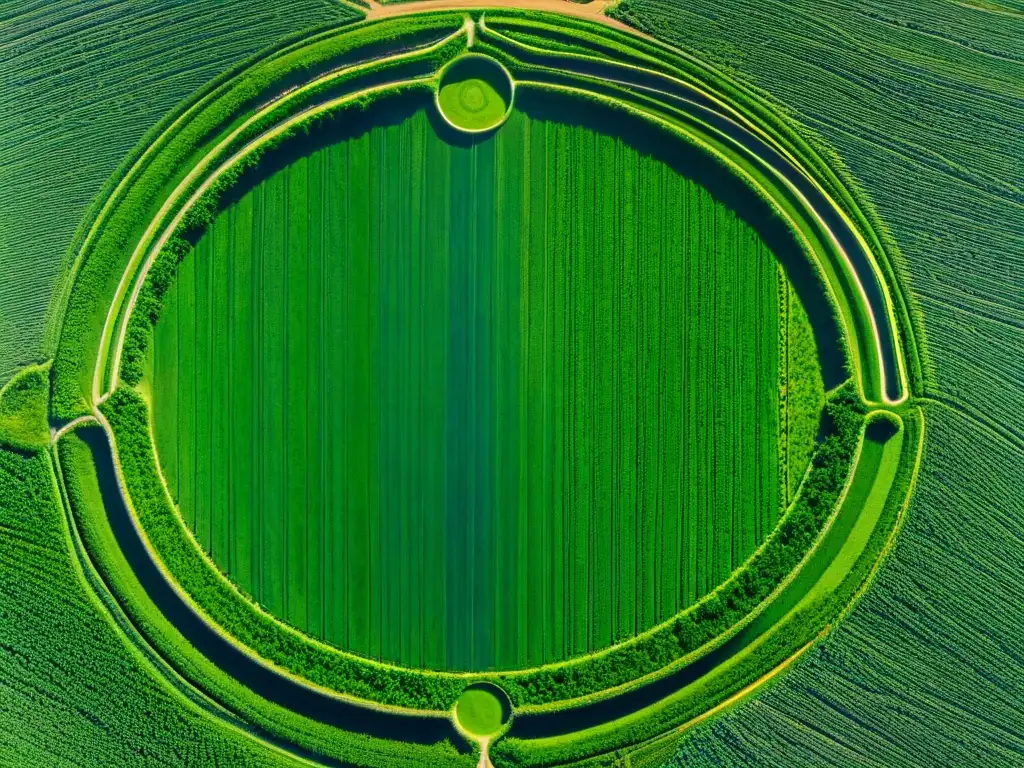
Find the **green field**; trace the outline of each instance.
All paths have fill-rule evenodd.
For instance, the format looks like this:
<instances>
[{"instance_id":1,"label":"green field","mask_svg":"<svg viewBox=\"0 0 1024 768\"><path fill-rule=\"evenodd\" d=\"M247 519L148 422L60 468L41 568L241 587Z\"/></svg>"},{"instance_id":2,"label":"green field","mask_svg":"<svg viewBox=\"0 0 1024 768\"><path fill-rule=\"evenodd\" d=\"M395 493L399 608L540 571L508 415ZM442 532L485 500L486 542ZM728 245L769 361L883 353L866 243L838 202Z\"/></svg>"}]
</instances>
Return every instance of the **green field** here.
<instances>
[{"instance_id":1,"label":"green field","mask_svg":"<svg viewBox=\"0 0 1024 768\"><path fill-rule=\"evenodd\" d=\"M683 740L678 766L882 764L888 766L1012 764L1021 761L1021 742L1011 724L1020 720L1020 695L996 670L1018 667L1022 601L1004 575L1020 570L1011 543L1024 535L1020 514L1024 489L1018 468L1024 460L1024 390L1019 350L1024 346L1019 275L1024 256L1020 203L1024 133L1006 127L1024 124L1024 93L1019 72L1024 55L1024 21L1019 2L897 2L872 7L842 0L788 3L784 9L749 0L715 1L629 0L630 15L637 26L724 68L783 102L811 140L832 149L885 223L924 354L924 397L936 400L926 407L926 448L915 495L897 545L864 598L833 635L771 689Z\"/></svg>"},{"instance_id":2,"label":"green field","mask_svg":"<svg viewBox=\"0 0 1024 768\"><path fill-rule=\"evenodd\" d=\"M785 500L788 466L778 467L780 377L794 367L806 388L822 390L804 314L771 255L747 224L671 167L610 136L518 113L492 138L463 149L441 141L422 110L395 125L377 126L303 156L255 184L220 216L181 267L154 335L151 383L158 454L185 519L216 563L270 612L343 649L408 665L459 670L530 666L605 647L671 616L721 582L769 533ZM806 394L791 399L794 476L803 476L822 402ZM779 295L794 307L781 334L792 363L780 364Z\"/></svg>"},{"instance_id":3,"label":"green field","mask_svg":"<svg viewBox=\"0 0 1024 768\"><path fill-rule=\"evenodd\" d=\"M650 36L636 37L596 21L506 7L417 14L321 31L360 18L363 0L11 2L0 13L0 389L0 764L16 766L281 765L448 766L518 767L963 766L1024 764L1020 572L1024 524L1023 230L1024 10L1018 0L859 2L622 0L604 12ZM145 249L129 259L147 225L174 228L157 208L225 133L255 121L215 163L285 118L355 90L359 97L280 134L198 202L148 272L122 350L117 334ZM755 156L731 153L713 99L768 138L863 236L886 296L861 297L827 236ZM467 49L496 59L513 74L516 107L501 127L507 95L474 76L445 89L441 68ZM893 332L907 379L897 382L881 342L876 362L872 319ZM256 609L199 556L188 530L218 569L294 632ZM893 417L905 428L883 444L871 420ZM165 499L153 462L158 460L188 529ZM868 437L851 466L852 435L868 414ZM263 670L255 676L209 645L213 641ZM481 690L489 679L509 693L510 711ZM407 62L374 68L397 51Z\"/></svg>"},{"instance_id":4,"label":"green field","mask_svg":"<svg viewBox=\"0 0 1024 768\"><path fill-rule=\"evenodd\" d=\"M489 736L497 733L508 719L506 705L499 696L504 695L487 686L468 688L456 702L454 715L460 726L470 733L479 736Z\"/></svg>"}]
</instances>

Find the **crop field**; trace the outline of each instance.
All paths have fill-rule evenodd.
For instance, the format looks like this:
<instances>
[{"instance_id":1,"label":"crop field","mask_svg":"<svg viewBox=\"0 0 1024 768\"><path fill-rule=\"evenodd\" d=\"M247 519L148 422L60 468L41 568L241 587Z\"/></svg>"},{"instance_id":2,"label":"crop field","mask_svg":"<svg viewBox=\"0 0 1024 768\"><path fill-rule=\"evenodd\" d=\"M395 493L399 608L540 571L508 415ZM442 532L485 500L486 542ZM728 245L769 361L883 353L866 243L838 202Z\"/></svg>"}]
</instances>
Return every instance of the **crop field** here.
<instances>
[{"instance_id":1,"label":"crop field","mask_svg":"<svg viewBox=\"0 0 1024 768\"><path fill-rule=\"evenodd\" d=\"M430 768L766 766L944 766L1024 764L1020 577L1024 536L1023 219L1024 13L1017 3L898 3L623 0L608 3L496 0L492 6L335 0L290 0L286 3L14 2L0 10L0 645L0 764L17 766L288 765Z\"/></svg>"},{"instance_id":2,"label":"crop field","mask_svg":"<svg viewBox=\"0 0 1024 768\"><path fill-rule=\"evenodd\" d=\"M898 266L926 347L924 393L939 402L927 408L928 431L917 491L892 556L865 597L835 634L771 691L698 731L683 744L679 765L772 765L784 754L790 765L851 764L915 765L1015 764L1021 761L1021 741L1002 727L1020 718L1020 695L996 670L1017 668L1020 601L999 574L1019 572L1021 566L1006 544L1022 535L1020 472L1011 468L1024 459L1021 348L1024 342L1019 266L1024 260L1020 210L1022 133L1004 128L1024 121L1020 69L1024 54L1024 20L1014 3L895 3L876 9L845 2L793 3L781 15L756 2L688 3L631 0L629 6L642 29L670 30L666 38L740 74L752 84L772 91L820 143L830 145L867 193L899 249Z\"/></svg>"},{"instance_id":3,"label":"crop field","mask_svg":"<svg viewBox=\"0 0 1024 768\"><path fill-rule=\"evenodd\" d=\"M785 502L778 464L780 370L808 372L793 388L816 386L814 347L803 310L771 254L751 229L694 182L621 141L575 126L517 115L492 139L463 149L445 144L421 111L395 126L376 128L297 160L257 184L222 214L180 267L154 335L151 382L157 452L185 519L217 564L261 604L303 630L360 654L416 666L467 670L532 666L604 647L666 619L717 586L766 537ZM809 459L820 409L801 414L793 395L793 476L800 479ZM794 305L779 331L779 294ZM364 187L371 202L356 204L354 191Z\"/></svg>"},{"instance_id":4,"label":"crop field","mask_svg":"<svg viewBox=\"0 0 1024 768\"><path fill-rule=\"evenodd\" d=\"M84 234L80 223L95 196L135 144L154 128L166 112L206 83L285 36L355 16L347 7L325 0L289 0L284 3L250 2L206 3L191 8L151 1L90 3L62 0L55 2L13 2L0 9L0 82L0 195L4 203L0 211L0 270L19 279L0 282L0 382L6 381L20 366L50 356L60 319L49 309L51 296L66 295L74 246ZM48 197L48 180L58 179L61 193L56 199ZM238 15L252 13L244 28L237 23ZM89 154L83 159L78 149L88 143ZM42 207L47 216L35 215Z\"/></svg>"}]
</instances>

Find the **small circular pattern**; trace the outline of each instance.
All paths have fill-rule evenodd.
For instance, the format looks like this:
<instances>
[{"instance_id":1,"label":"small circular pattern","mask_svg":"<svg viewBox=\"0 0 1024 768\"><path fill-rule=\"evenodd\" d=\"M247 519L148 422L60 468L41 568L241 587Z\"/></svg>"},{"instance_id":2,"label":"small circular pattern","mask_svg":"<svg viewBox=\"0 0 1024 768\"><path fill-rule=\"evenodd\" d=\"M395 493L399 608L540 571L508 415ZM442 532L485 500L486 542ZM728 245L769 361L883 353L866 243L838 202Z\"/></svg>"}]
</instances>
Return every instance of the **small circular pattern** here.
<instances>
[{"instance_id":1,"label":"small circular pattern","mask_svg":"<svg viewBox=\"0 0 1024 768\"><path fill-rule=\"evenodd\" d=\"M501 732L509 722L511 717L511 705L507 694L498 686L491 683L482 682L468 686L456 702L454 716L459 728L474 737L491 737Z\"/></svg>"},{"instance_id":2,"label":"small circular pattern","mask_svg":"<svg viewBox=\"0 0 1024 768\"><path fill-rule=\"evenodd\" d=\"M504 122L511 110L514 90L514 86L510 73L492 57L479 54L464 54L453 61L440 72L436 94L437 107L445 121L455 129L471 133L480 133L494 130Z\"/></svg>"},{"instance_id":3,"label":"small circular pattern","mask_svg":"<svg viewBox=\"0 0 1024 768\"><path fill-rule=\"evenodd\" d=\"M484 109L489 105L490 101L485 89L478 81L468 81L459 91L459 99L460 103L465 110L474 113L478 113Z\"/></svg>"}]
</instances>

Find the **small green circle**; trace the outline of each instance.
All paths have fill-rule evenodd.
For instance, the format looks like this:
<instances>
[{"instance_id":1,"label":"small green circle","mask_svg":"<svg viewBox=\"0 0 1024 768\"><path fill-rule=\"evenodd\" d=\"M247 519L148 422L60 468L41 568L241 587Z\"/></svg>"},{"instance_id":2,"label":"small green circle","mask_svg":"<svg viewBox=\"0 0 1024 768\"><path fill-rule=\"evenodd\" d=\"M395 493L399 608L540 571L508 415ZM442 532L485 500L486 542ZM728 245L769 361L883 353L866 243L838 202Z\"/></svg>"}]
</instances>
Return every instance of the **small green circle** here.
<instances>
[{"instance_id":1,"label":"small green circle","mask_svg":"<svg viewBox=\"0 0 1024 768\"><path fill-rule=\"evenodd\" d=\"M447 121L456 128L471 132L480 132L495 128L505 120L511 107L514 87L510 75L495 59L479 54L466 54L454 60L442 72L438 86L437 99L438 108Z\"/></svg>"},{"instance_id":2,"label":"small green circle","mask_svg":"<svg viewBox=\"0 0 1024 768\"><path fill-rule=\"evenodd\" d=\"M459 100L462 107L471 112L476 113L485 109L489 103L489 95L481 83L477 81L469 81L459 92Z\"/></svg>"},{"instance_id":3,"label":"small green circle","mask_svg":"<svg viewBox=\"0 0 1024 768\"><path fill-rule=\"evenodd\" d=\"M457 700L455 707L455 718L463 730L472 735L482 737L492 736L500 731L508 721L511 714L510 704L505 693L499 687L486 683L479 683L468 687Z\"/></svg>"}]
</instances>

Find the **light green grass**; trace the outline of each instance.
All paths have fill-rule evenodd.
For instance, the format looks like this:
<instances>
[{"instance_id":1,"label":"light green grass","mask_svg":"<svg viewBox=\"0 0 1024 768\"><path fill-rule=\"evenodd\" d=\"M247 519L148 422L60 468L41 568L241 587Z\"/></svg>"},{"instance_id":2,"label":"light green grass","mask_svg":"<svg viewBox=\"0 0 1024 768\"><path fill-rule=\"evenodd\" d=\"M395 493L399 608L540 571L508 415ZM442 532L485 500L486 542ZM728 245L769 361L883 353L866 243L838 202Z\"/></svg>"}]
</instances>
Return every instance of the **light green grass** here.
<instances>
[{"instance_id":1,"label":"light green grass","mask_svg":"<svg viewBox=\"0 0 1024 768\"><path fill-rule=\"evenodd\" d=\"M31 365L20 371L0 390L0 443L24 450L43 448L49 444L48 408L50 363L38 365Z\"/></svg>"},{"instance_id":2,"label":"light green grass","mask_svg":"<svg viewBox=\"0 0 1024 768\"><path fill-rule=\"evenodd\" d=\"M461 727L470 733L479 736L489 736L498 732L504 723L504 715L502 703L491 691L484 688L470 688L460 696L456 704L455 715Z\"/></svg>"},{"instance_id":3,"label":"light green grass","mask_svg":"<svg viewBox=\"0 0 1024 768\"><path fill-rule=\"evenodd\" d=\"M507 73L492 59L474 55L468 55L455 60L443 73L439 84L438 103L445 118L455 126L469 131L482 131L497 125L503 120L511 103L512 89Z\"/></svg>"}]
</instances>

